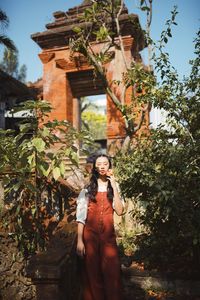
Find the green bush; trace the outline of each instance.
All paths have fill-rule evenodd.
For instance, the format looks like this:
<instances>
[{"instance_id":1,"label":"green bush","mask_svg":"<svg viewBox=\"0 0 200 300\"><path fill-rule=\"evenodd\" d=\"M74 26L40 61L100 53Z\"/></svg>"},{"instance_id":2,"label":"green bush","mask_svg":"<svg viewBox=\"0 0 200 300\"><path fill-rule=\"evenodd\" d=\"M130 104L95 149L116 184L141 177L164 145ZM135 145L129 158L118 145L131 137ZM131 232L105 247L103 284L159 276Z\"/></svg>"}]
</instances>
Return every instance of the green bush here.
<instances>
[{"instance_id":1,"label":"green bush","mask_svg":"<svg viewBox=\"0 0 200 300\"><path fill-rule=\"evenodd\" d=\"M122 191L125 196L136 201L145 208L143 215L140 216L140 221L145 227L147 232L137 238L137 245L138 249L135 254L137 258L145 262L146 267L157 268L161 270L177 276L190 276L199 277L200 259L200 96L199 89L200 35L199 31L195 46L197 57L191 62L192 68L191 75L182 82L176 81L176 89L170 88L169 81L165 81L168 85L168 91L172 92L163 102L157 103L166 110L167 116L167 125L161 126L155 130L151 130L148 137L136 142L134 147L125 153L119 152L115 159L116 168Z\"/></svg>"},{"instance_id":2,"label":"green bush","mask_svg":"<svg viewBox=\"0 0 200 300\"><path fill-rule=\"evenodd\" d=\"M34 253L39 250L44 249L54 228L48 221L54 216L54 225L63 217L62 200L61 190L59 184L59 180L65 176L67 169L66 159L70 160L72 166L77 168L79 163L79 156L76 144L84 139L85 144L90 143L89 137L86 131L76 131L69 122L55 120L49 121L48 116L51 111L51 105L46 101L33 101L29 100L16 108L17 111L21 111L25 114L30 113L22 121L19 125L19 131L3 130L0 131L0 173L5 189L5 198L2 215L2 222L7 228L9 234L14 236L18 243L19 249L27 256Z\"/></svg>"}]
</instances>

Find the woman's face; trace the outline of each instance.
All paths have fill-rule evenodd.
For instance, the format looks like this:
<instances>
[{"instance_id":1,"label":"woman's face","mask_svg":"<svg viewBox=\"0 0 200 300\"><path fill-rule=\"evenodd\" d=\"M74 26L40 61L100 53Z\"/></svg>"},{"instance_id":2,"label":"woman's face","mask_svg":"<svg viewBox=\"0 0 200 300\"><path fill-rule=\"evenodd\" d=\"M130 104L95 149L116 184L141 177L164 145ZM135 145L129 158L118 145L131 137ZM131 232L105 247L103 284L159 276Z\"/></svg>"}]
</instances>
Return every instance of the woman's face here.
<instances>
[{"instance_id":1,"label":"woman's face","mask_svg":"<svg viewBox=\"0 0 200 300\"><path fill-rule=\"evenodd\" d=\"M97 170L100 175L106 175L108 170L109 170L110 166L109 161L107 157L105 157L101 156L103 157L98 157L96 161L95 166Z\"/></svg>"}]
</instances>

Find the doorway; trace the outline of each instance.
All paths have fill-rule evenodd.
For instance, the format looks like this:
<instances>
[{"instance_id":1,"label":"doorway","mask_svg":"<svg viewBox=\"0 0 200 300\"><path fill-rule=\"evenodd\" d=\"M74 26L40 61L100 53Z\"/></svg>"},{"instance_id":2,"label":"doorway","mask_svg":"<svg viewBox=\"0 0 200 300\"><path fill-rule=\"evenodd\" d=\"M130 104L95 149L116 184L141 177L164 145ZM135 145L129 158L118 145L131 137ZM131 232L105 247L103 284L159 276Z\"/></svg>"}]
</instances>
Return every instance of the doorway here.
<instances>
[{"instance_id":1,"label":"doorway","mask_svg":"<svg viewBox=\"0 0 200 300\"><path fill-rule=\"evenodd\" d=\"M91 135L94 140L94 149L90 149L92 152L97 151L106 152L107 144L107 100L102 83L102 80L91 70L84 70L76 72L67 73L67 77L71 90L73 101L73 124L78 130L83 129L89 130Z\"/></svg>"},{"instance_id":2,"label":"doorway","mask_svg":"<svg viewBox=\"0 0 200 300\"><path fill-rule=\"evenodd\" d=\"M101 95L96 95L85 97L80 98L81 104L81 125L82 129L85 129L89 131L94 141L94 150L99 151L105 153L107 149L107 102L106 95L104 94L99 94Z\"/></svg>"}]
</instances>

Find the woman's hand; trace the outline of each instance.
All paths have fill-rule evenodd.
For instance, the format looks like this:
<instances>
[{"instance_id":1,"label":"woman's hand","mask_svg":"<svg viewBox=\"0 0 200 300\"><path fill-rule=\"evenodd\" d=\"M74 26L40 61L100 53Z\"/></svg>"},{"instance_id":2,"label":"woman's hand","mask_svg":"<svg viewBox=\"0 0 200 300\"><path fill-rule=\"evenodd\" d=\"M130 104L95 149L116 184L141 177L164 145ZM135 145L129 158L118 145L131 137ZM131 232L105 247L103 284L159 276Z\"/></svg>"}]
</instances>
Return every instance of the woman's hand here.
<instances>
[{"instance_id":1,"label":"woman's hand","mask_svg":"<svg viewBox=\"0 0 200 300\"><path fill-rule=\"evenodd\" d=\"M108 173L106 175L110 178L108 178L110 181L111 185L113 189L116 189L116 182L112 169L110 169L106 172Z\"/></svg>"},{"instance_id":2,"label":"woman's hand","mask_svg":"<svg viewBox=\"0 0 200 300\"><path fill-rule=\"evenodd\" d=\"M76 251L78 256L82 257L82 259L85 254L85 246L83 242L84 241L78 241L77 244L77 250Z\"/></svg>"}]
</instances>

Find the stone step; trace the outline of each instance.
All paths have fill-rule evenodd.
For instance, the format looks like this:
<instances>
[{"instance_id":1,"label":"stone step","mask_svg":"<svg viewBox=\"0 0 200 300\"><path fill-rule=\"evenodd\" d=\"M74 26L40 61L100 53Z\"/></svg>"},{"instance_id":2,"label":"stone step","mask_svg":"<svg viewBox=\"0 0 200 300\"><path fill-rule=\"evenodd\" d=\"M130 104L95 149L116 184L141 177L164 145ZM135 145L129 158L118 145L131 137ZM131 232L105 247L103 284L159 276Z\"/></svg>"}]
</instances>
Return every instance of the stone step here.
<instances>
[{"instance_id":1,"label":"stone step","mask_svg":"<svg viewBox=\"0 0 200 300\"><path fill-rule=\"evenodd\" d=\"M66 169L66 171L71 170L71 169L74 165L72 161L68 158L67 158L62 161L64 162ZM83 167L86 163L86 156L80 156L79 159L79 167ZM76 166L75 167L76 169Z\"/></svg>"}]
</instances>

